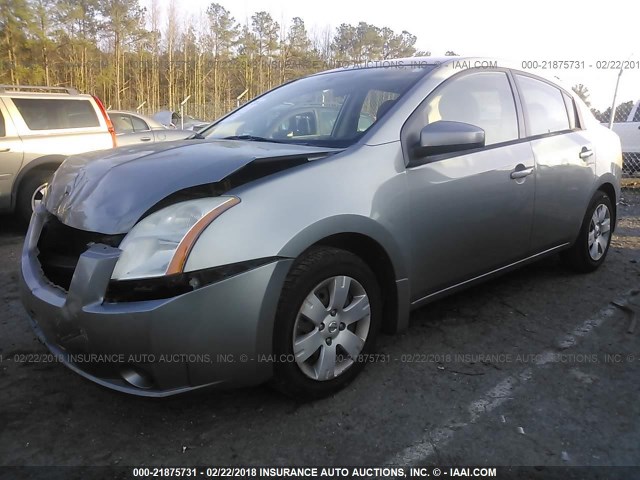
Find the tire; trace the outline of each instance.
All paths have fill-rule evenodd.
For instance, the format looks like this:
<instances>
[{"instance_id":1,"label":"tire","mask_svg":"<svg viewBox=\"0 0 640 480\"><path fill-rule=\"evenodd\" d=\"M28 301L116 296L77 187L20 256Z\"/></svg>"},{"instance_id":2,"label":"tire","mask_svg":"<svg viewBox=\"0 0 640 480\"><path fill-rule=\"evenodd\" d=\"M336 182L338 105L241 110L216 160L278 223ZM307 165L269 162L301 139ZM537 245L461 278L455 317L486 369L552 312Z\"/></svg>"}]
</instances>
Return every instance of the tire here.
<instances>
[{"instance_id":1,"label":"tire","mask_svg":"<svg viewBox=\"0 0 640 480\"><path fill-rule=\"evenodd\" d=\"M364 368L368 355L373 352L381 322L382 304L379 287L374 273L360 258L346 251L330 247L322 247L309 250L295 262L285 281L276 315L273 337L273 349L275 357L273 386L285 394L298 400L306 401L329 396L348 385ZM294 339L299 345L294 349ZM302 309L310 316L304 316Z\"/></svg>"},{"instance_id":2,"label":"tire","mask_svg":"<svg viewBox=\"0 0 640 480\"><path fill-rule=\"evenodd\" d=\"M577 239L573 246L562 254L564 263L573 270L580 273L587 273L596 270L604 261L609 249L615 217L610 198L603 191L597 191L591 201L587 210Z\"/></svg>"},{"instance_id":3,"label":"tire","mask_svg":"<svg viewBox=\"0 0 640 480\"><path fill-rule=\"evenodd\" d=\"M25 179L23 179L19 187L16 206L16 212L19 218L23 223L28 224L31 218L33 211L32 203L34 195L42 186L46 185L50 182L55 170L47 169L42 169L29 173Z\"/></svg>"}]
</instances>

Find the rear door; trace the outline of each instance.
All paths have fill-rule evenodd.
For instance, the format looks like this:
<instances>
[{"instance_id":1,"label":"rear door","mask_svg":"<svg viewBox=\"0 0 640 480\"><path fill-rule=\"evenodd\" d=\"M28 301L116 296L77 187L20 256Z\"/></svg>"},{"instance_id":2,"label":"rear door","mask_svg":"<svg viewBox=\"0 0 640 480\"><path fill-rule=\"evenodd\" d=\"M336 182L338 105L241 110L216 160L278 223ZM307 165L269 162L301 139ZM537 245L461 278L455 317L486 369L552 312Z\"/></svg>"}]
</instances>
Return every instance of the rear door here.
<instances>
[{"instance_id":1,"label":"rear door","mask_svg":"<svg viewBox=\"0 0 640 480\"><path fill-rule=\"evenodd\" d=\"M535 76L516 72L515 77L523 107L526 131L534 154L536 165L535 173L536 197L532 238L532 250L541 251L573 241L577 235L589 201L595 177L595 162L593 145L589 137L589 132L582 128L572 97L556 86Z\"/></svg>"},{"instance_id":2,"label":"rear door","mask_svg":"<svg viewBox=\"0 0 640 480\"><path fill-rule=\"evenodd\" d=\"M12 188L13 183L22 165L24 154L21 140L17 133L2 99L0 99L0 209L4 209L9 208Z\"/></svg>"},{"instance_id":3,"label":"rear door","mask_svg":"<svg viewBox=\"0 0 640 480\"><path fill-rule=\"evenodd\" d=\"M420 131L425 125L441 120L458 121L478 126L485 130L486 146L480 149L434 157L426 164L406 169L411 200L412 240L412 299L416 300L526 257L529 249L535 190L534 159L528 142L520 138L517 104L509 74L505 71L473 71L454 76L433 92L411 116L403 129L402 136L407 150L416 142Z\"/></svg>"}]
</instances>

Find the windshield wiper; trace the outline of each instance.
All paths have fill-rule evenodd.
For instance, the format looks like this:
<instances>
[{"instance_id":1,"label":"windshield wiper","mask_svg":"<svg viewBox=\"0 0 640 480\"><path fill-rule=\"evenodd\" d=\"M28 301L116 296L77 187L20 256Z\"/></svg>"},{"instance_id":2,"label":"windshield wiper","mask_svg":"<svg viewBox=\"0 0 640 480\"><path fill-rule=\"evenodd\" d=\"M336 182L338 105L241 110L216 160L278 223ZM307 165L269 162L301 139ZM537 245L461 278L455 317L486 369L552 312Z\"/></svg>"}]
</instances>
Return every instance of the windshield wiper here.
<instances>
[{"instance_id":1,"label":"windshield wiper","mask_svg":"<svg viewBox=\"0 0 640 480\"><path fill-rule=\"evenodd\" d=\"M206 137L201 134L197 132L194 133L194 134L186 138L189 139L205 139Z\"/></svg>"},{"instance_id":2,"label":"windshield wiper","mask_svg":"<svg viewBox=\"0 0 640 480\"><path fill-rule=\"evenodd\" d=\"M259 142L280 143L291 143L289 142L285 142L274 139L271 139L263 137L250 135L235 135L226 137L222 139L229 140L243 140Z\"/></svg>"}]
</instances>

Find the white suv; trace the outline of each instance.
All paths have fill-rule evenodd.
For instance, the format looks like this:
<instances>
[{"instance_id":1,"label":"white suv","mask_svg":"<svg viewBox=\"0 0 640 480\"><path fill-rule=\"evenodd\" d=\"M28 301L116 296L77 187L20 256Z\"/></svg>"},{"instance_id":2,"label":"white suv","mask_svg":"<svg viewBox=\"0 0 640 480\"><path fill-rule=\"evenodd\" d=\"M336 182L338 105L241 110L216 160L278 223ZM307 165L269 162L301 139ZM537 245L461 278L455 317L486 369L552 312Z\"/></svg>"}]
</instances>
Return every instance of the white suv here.
<instances>
[{"instance_id":1,"label":"white suv","mask_svg":"<svg viewBox=\"0 0 640 480\"><path fill-rule=\"evenodd\" d=\"M108 149L116 146L116 138L111 121L99 99L90 95L80 94L75 89L56 87L35 87L0 85L0 212L16 212L26 221L30 218L33 208L43 197L53 173L67 156L88 151Z\"/></svg>"}]
</instances>

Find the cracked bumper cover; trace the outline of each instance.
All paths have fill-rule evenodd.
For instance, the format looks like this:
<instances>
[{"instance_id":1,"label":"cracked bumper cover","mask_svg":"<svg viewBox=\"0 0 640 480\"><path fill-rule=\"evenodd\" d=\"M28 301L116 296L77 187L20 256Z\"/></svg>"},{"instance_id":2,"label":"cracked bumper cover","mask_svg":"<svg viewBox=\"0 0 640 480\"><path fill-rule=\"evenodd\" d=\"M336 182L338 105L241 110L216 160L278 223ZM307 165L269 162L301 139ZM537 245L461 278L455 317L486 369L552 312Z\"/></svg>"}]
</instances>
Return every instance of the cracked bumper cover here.
<instances>
[{"instance_id":1,"label":"cracked bumper cover","mask_svg":"<svg viewBox=\"0 0 640 480\"><path fill-rule=\"evenodd\" d=\"M271 353L273 322L281 288L292 260L282 259L173 298L138 302L104 303L103 299L113 270L121 251L105 245L93 245L80 256L68 293L50 283L43 274L38 259L37 244L43 225L50 214L40 206L32 219L25 242L21 262L21 296L35 332L60 361L79 374L99 384L123 392L146 396L166 396L207 386L238 386L260 384L272 376L272 365L258 360Z\"/></svg>"}]
</instances>

